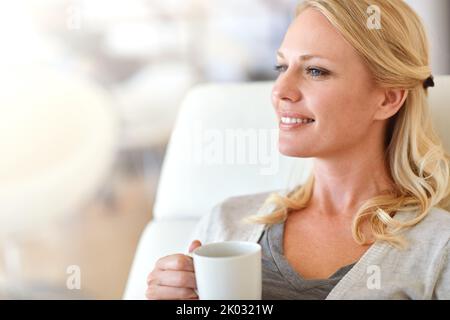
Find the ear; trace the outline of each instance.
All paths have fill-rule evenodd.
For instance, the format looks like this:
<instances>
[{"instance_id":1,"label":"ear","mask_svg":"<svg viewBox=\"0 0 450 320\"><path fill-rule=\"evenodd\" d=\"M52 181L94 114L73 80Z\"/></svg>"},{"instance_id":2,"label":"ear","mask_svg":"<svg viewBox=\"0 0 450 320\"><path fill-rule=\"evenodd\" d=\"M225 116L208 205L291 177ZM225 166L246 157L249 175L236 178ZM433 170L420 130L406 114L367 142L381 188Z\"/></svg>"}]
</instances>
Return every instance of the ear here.
<instances>
[{"instance_id":1,"label":"ear","mask_svg":"<svg viewBox=\"0 0 450 320\"><path fill-rule=\"evenodd\" d=\"M384 120L389 118L396 114L403 105L407 97L408 93L407 89L395 89L389 88L384 90L384 94L383 98L374 115L374 119L379 120Z\"/></svg>"}]
</instances>

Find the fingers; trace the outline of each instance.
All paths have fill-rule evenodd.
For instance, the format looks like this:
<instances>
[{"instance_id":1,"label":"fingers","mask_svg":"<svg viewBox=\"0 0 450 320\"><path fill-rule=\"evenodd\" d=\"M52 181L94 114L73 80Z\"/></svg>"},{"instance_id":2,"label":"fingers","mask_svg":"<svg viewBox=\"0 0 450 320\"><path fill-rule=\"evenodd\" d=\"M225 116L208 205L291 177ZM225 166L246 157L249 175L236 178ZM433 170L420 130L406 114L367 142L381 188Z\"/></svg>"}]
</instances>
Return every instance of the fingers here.
<instances>
[{"instance_id":1,"label":"fingers","mask_svg":"<svg viewBox=\"0 0 450 320\"><path fill-rule=\"evenodd\" d=\"M200 241L198 240L194 240L191 244L189 248L189 253L190 253L196 249L196 248L201 246L202 245Z\"/></svg>"},{"instance_id":2,"label":"fingers","mask_svg":"<svg viewBox=\"0 0 450 320\"><path fill-rule=\"evenodd\" d=\"M146 298L150 300L173 300L182 299L187 300L198 299L198 297L194 290L190 288L180 288L164 286L148 286L146 293Z\"/></svg>"},{"instance_id":3,"label":"fingers","mask_svg":"<svg viewBox=\"0 0 450 320\"><path fill-rule=\"evenodd\" d=\"M173 254L175 255L170 255L162 258L158 260L155 266L158 269L164 270L185 271L194 271L193 263L191 258L190 257L183 254Z\"/></svg>"},{"instance_id":4,"label":"fingers","mask_svg":"<svg viewBox=\"0 0 450 320\"><path fill-rule=\"evenodd\" d=\"M146 295L147 299L168 299L172 300L179 299L185 299L187 300L198 299L197 293L195 292L196 286L196 282L193 263L193 259L187 255L181 254L173 254L159 259L156 263L153 271L147 276L147 288ZM193 250L201 245L201 242L197 240L191 243L190 250Z\"/></svg>"},{"instance_id":5,"label":"fingers","mask_svg":"<svg viewBox=\"0 0 450 320\"><path fill-rule=\"evenodd\" d=\"M162 270L156 269L149 274L147 281L148 286L156 285L159 286L164 286L185 288L189 288L196 289L196 281L194 272L182 271Z\"/></svg>"}]
</instances>

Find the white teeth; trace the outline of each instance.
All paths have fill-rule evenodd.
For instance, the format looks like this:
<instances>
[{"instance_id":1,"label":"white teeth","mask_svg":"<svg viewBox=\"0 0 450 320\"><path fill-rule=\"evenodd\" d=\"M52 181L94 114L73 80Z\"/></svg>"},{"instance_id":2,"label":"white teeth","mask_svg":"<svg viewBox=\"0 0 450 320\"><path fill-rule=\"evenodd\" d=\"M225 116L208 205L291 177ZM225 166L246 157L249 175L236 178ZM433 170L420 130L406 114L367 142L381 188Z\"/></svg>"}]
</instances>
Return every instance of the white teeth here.
<instances>
[{"instance_id":1,"label":"white teeth","mask_svg":"<svg viewBox=\"0 0 450 320\"><path fill-rule=\"evenodd\" d=\"M314 122L314 120L313 119L303 118L305 119L295 118L285 117L281 117L281 122L286 124L303 123L307 123Z\"/></svg>"}]
</instances>

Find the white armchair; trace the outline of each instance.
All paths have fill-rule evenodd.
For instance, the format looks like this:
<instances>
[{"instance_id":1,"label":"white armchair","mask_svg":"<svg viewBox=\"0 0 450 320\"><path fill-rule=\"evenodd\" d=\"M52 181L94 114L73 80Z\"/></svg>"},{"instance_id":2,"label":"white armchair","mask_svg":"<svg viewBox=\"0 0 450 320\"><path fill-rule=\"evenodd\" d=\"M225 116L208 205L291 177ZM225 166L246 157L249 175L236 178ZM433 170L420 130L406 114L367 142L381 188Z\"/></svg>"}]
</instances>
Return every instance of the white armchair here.
<instances>
[{"instance_id":1,"label":"white armchair","mask_svg":"<svg viewBox=\"0 0 450 320\"><path fill-rule=\"evenodd\" d=\"M128 299L145 299L146 277L159 257L178 252L186 252L190 241L190 235L199 218L211 210L213 206L231 196L291 187L305 180L312 164L310 160L286 157L279 154L277 147L277 124L270 97L272 82L237 84L208 84L197 86L188 93L182 105L167 151L159 184L154 210L154 218L142 233L123 298ZM450 76L436 77L436 87L429 90L434 119L449 151L450 149L450 106L447 102L450 98Z\"/></svg>"}]
</instances>

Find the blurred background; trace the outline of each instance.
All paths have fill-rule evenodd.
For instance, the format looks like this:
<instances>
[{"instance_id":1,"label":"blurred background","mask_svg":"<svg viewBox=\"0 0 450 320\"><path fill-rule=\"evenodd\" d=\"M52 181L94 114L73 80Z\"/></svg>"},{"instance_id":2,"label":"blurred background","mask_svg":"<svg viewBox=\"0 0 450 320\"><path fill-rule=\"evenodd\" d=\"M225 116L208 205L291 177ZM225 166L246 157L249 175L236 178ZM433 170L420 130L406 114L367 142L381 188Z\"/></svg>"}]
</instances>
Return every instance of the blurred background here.
<instances>
[{"instance_id":1,"label":"blurred background","mask_svg":"<svg viewBox=\"0 0 450 320\"><path fill-rule=\"evenodd\" d=\"M146 224L152 217L152 208L161 165L180 102L190 88L201 82L225 82L274 80L275 53L291 20L298 0L31 0L0 0L0 85L0 249L0 298L121 299L139 236ZM422 17L428 30L432 47L432 66L435 74L450 74L450 0L411 1Z\"/></svg>"}]
</instances>

